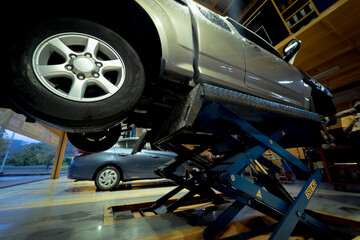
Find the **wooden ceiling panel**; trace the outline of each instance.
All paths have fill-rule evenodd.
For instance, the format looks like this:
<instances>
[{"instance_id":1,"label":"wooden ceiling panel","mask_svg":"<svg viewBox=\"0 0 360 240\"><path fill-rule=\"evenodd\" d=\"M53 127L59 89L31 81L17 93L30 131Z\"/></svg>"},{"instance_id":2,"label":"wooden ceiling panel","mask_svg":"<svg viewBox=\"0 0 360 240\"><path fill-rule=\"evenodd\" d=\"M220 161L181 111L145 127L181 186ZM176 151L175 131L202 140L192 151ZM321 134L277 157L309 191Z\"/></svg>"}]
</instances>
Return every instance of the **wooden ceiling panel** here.
<instances>
[{"instance_id":1,"label":"wooden ceiling panel","mask_svg":"<svg viewBox=\"0 0 360 240\"><path fill-rule=\"evenodd\" d=\"M329 33L329 29L326 25L321 22L319 22L319 23L313 26L312 31L306 31L301 34L301 36L304 42L301 44L306 46L307 44L307 42L314 42L318 40L320 38L322 38L328 35ZM303 48L304 47L300 48L303 49Z\"/></svg>"},{"instance_id":2,"label":"wooden ceiling panel","mask_svg":"<svg viewBox=\"0 0 360 240\"><path fill-rule=\"evenodd\" d=\"M348 39L350 43L354 45L354 47L359 49L360 51L359 46L360 48L360 33L357 33L357 34L353 36Z\"/></svg>"},{"instance_id":3,"label":"wooden ceiling panel","mask_svg":"<svg viewBox=\"0 0 360 240\"><path fill-rule=\"evenodd\" d=\"M319 80L319 83L323 84L324 86L328 85L334 88L334 89L342 87L345 85L349 85L357 82L360 81L360 69L356 70L352 69L354 70L350 70L344 71L342 75L341 76L328 78L326 80L324 79Z\"/></svg>"},{"instance_id":4,"label":"wooden ceiling panel","mask_svg":"<svg viewBox=\"0 0 360 240\"><path fill-rule=\"evenodd\" d=\"M334 59L332 59L309 70L307 72L309 75L314 76L318 74L338 66L341 69L348 65L351 65L354 61L358 63L359 61L360 63L360 56L358 52L353 50L348 51Z\"/></svg>"},{"instance_id":5,"label":"wooden ceiling panel","mask_svg":"<svg viewBox=\"0 0 360 240\"><path fill-rule=\"evenodd\" d=\"M347 65L339 66L340 70L328 75L325 77L321 78L321 81L328 83L328 84L338 82L341 80L345 80L348 83L353 82L350 78L349 80L349 76L353 76L353 73L356 73L360 71L360 61L356 61L356 62Z\"/></svg>"},{"instance_id":6,"label":"wooden ceiling panel","mask_svg":"<svg viewBox=\"0 0 360 240\"><path fill-rule=\"evenodd\" d=\"M360 30L359 26L358 28L360 21L360 12L359 15L355 18L351 18L347 21L345 21L338 27L336 27L336 31L343 35L344 37L349 38L355 35L359 34Z\"/></svg>"},{"instance_id":7,"label":"wooden ceiling panel","mask_svg":"<svg viewBox=\"0 0 360 240\"><path fill-rule=\"evenodd\" d=\"M313 58L313 57L327 52L335 46L337 46L343 42L343 39L336 34L332 32L328 31L328 34L324 36L321 38L317 38L317 39L310 42L307 40L301 40L305 38L299 38L303 43L301 49L298 54L299 59L296 59L296 63L300 66L302 63L307 62ZM307 44L307 43L311 43L312 44Z\"/></svg>"},{"instance_id":8,"label":"wooden ceiling panel","mask_svg":"<svg viewBox=\"0 0 360 240\"><path fill-rule=\"evenodd\" d=\"M347 43L345 42L341 42L337 44L330 48L326 49L326 51L316 54L313 53L311 57L307 56L306 61L300 61L300 57L299 59L300 65L297 58L295 61L295 65L302 69L302 70L307 71L317 66L336 58L340 56L346 52L352 50L350 49L354 48ZM315 48L314 51L315 53Z\"/></svg>"},{"instance_id":9,"label":"wooden ceiling panel","mask_svg":"<svg viewBox=\"0 0 360 240\"><path fill-rule=\"evenodd\" d=\"M340 29L340 28L348 26L350 22L354 22L355 24L352 26L354 27L358 26L360 15L359 17L360 11L359 7L360 5L360 1L356 0L339 0L339 2L331 7L326 11L323 14L322 21L326 22L332 26L336 29ZM356 25L356 20L357 20L357 24Z\"/></svg>"}]
</instances>

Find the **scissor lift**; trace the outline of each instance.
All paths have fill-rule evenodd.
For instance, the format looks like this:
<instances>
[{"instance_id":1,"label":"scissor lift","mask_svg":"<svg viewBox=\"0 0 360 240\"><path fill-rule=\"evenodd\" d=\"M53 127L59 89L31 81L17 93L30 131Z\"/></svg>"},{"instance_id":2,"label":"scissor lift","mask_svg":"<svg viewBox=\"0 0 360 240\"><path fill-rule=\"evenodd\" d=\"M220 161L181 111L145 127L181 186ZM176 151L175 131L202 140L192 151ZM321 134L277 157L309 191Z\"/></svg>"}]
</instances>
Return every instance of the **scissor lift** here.
<instances>
[{"instance_id":1,"label":"scissor lift","mask_svg":"<svg viewBox=\"0 0 360 240\"><path fill-rule=\"evenodd\" d=\"M206 229L203 233L204 239L214 239L246 205L278 221L278 223L233 236L237 239L247 239L264 232L272 232L271 239L288 239L296 225L300 222L320 234L326 239L336 238L328 227L310 215L306 208L320 182L323 172L322 168L312 172L297 158L284 149L280 144L287 145L288 142L301 141L319 140L318 128L321 124L321 117L317 114L259 98L209 85L203 84L195 87L185 100L174 109L173 113L161 130L156 132L150 132L142 137L134 151L139 151L144 141L151 141L155 145L163 149L170 150L179 154L176 158L156 170L157 174L175 182L179 186L161 198L153 206L139 211L144 215L148 210L156 214L173 212L179 207L184 205L190 198L197 194L210 200L217 204L223 203L224 199L214 192L216 190L233 199L233 203L213 222ZM269 149L274 152L309 176L307 181L295 199L286 191L272 173L280 169L261 155ZM187 178L175 174L175 169L183 163L191 173ZM189 189L187 194L169 205L165 205L166 201L183 189ZM255 173L256 178L254 182L249 181L244 175L244 171L247 166L251 167ZM209 148L213 154L219 156L210 161L199 154ZM191 151L182 144L192 144L196 147ZM266 166L267 172L262 166Z\"/></svg>"}]
</instances>

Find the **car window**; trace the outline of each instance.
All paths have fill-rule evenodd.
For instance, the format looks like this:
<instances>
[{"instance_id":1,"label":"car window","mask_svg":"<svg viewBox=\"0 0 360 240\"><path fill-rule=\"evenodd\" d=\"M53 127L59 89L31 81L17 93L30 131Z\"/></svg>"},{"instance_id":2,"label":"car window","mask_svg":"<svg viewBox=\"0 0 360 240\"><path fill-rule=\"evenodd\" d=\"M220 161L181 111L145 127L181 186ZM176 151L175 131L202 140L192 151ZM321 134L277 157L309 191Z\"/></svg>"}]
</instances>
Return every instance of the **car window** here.
<instances>
[{"instance_id":1,"label":"car window","mask_svg":"<svg viewBox=\"0 0 360 240\"><path fill-rule=\"evenodd\" d=\"M126 141L127 143L127 148L133 149L133 148L135 145L137 141L138 140L130 140Z\"/></svg>"},{"instance_id":2,"label":"car window","mask_svg":"<svg viewBox=\"0 0 360 240\"><path fill-rule=\"evenodd\" d=\"M124 141L120 141L118 142L113 146L116 148L126 148L126 142Z\"/></svg>"},{"instance_id":3,"label":"car window","mask_svg":"<svg viewBox=\"0 0 360 240\"><path fill-rule=\"evenodd\" d=\"M240 35L249 40L253 42L264 49L278 57L282 58L281 57L280 53L267 42L262 38L250 30L240 24L234 20L230 18L227 18L227 19L236 29L240 34Z\"/></svg>"}]
</instances>

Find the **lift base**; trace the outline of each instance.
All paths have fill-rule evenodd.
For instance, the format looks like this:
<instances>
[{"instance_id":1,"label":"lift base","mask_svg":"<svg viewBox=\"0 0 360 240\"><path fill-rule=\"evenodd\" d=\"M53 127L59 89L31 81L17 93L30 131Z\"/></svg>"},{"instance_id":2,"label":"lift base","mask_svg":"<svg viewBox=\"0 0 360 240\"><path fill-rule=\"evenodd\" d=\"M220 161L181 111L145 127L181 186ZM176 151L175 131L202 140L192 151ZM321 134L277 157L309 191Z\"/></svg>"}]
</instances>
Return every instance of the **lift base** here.
<instances>
[{"instance_id":1,"label":"lift base","mask_svg":"<svg viewBox=\"0 0 360 240\"><path fill-rule=\"evenodd\" d=\"M132 239L155 240L170 239L175 240L179 239L194 240L198 240L203 239L203 233L205 228L219 217L231 204L231 200L227 199L228 203L215 206L214 204L208 203L197 204L179 208L179 209L172 213L160 214L149 214L143 218L140 213L140 209L148 207L156 203L153 201L148 201L129 204L109 205L104 207L104 225L109 226L116 225L118 229L123 229L119 233L119 239ZM228 224L218 236L220 239L227 238L237 234L242 234L243 239L269 239L275 228L277 221L248 207L246 207ZM327 213L315 211L310 211L329 226L335 226L341 229L345 232L351 229L355 234L353 238L360 233L360 219L352 219ZM318 239L305 228L299 226L289 238L299 240L313 238ZM256 230L256 236L253 235L249 230ZM175 201L179 198L170 199L170 203Z\"/></svg>"}]
</instances>

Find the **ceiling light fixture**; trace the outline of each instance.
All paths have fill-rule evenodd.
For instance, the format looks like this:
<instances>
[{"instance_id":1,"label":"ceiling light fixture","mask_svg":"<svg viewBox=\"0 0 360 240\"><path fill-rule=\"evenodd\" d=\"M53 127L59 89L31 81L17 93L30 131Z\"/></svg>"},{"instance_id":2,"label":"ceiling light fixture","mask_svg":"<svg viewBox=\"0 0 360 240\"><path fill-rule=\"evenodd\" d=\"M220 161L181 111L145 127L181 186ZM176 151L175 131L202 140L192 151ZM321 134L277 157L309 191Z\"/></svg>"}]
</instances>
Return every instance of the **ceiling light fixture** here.
<instances>
[{"instance_id":1,"label":"ceiling light fixture","mask_svg":"<svg viewBox=\"0 0 360 240\"><path fill-rule=\"evenodd\" d=\"M335 72L341 69L337 66L335 67L330 69L314 76L311 78L317 80L317 79L322 78Z\"/></svg>"}]
</instances>

